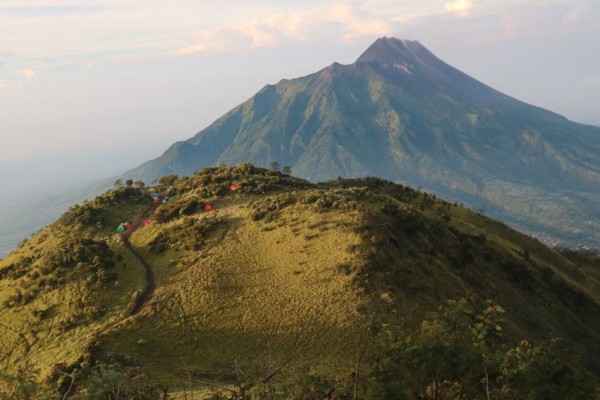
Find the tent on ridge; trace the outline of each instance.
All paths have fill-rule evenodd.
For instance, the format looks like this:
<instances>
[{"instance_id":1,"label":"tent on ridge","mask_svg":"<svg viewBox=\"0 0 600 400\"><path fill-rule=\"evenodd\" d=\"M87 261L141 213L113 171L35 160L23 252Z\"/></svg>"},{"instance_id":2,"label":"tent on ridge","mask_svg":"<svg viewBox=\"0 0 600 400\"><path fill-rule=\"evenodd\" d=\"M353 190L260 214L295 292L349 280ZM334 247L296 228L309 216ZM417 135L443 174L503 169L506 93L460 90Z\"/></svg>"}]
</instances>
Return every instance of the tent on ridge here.
<instances>
[{"instance_id":1,"label":"tent on ridge","mask_svg":"<svg viewBox=\"0 0 600 400\"><path fill-rule=\"evenodd\" d=\"M231 191L234 191L238 189L240 185L238 184L240 183L235 183L231 185L230 188Z\"/></svg>"},{"instance_id":2,"label":"tent on ridge","mask_svg":"<svg viewBox=\"0 0 600 400\"><path fill-rule=\"evenodd\" d=\"M128 230L132 228L132 224L128 223L130 222L126 222L122 225L124 226L126 230Z\"/></svg>"},{"instance_id":3,"label":"tent on ridge","mask_svg":"<svg viewBox=\"0 0 600 400\"><path fill-rule=\"evenodd\" d=\"M163 200L164 203L168 202L170 199L170 197L169 196L165 196Z\"/></svg>"},{"instance_id":4,"label":"tent on ridge","mask_svg":"<svg viewBox=\"0 0 600 400\"><path fill-rule=\"evenodd\" d=\"M142 224L144 228L145 227L149 226L152 222L150 219L145 219L147 220L144 220Z\"/></svg>"},{"instance_id":5,"label":"tent on ridge","mask_svg":"<svg viewBox=\"0 0 600 400\"><path fill-rule=\"evenodd\" d=\"M214 209L212 205L208 204L207 203L204 207L204 211L212 211Z\"/></svg>"},{"instance_id":6,"label":"tent on ridge","mask_svg":"<svg viewBox=\"0 0 600 400\"><path fill-rule=\"evenodd\" d=\"M116 230L116 231L120 233L125 231L126 229L124 225L122 224L120 224Z\"/></svg>"}]
</instances>

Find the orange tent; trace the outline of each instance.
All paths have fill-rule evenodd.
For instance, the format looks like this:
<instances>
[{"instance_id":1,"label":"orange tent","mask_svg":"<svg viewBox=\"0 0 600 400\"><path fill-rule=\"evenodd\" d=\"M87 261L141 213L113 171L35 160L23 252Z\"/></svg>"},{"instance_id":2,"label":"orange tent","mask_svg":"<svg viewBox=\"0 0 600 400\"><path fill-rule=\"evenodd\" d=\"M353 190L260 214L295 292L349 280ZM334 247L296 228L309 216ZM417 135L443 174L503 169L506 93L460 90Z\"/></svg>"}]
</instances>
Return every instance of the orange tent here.
<instances>
[{"instance_id":1,"label":"orange tent","mask_svg":"<svg viewBox=\"0 0 600 400\"><path fill-rule=\"evenodd\" d=\"M148 226L153 222L149 219L146 219L147 220L144 220L142 225L144 226L142 227L146 227Z\"/></svg>"},{"instance_id":2,"label":"orange tent","mask_svg":"<svg viewBox=\"0 0 600 400\"><path fill-rule=\"evenodd\" d=\"M237 190L239 187L239 183L236 183L230 186L230 190L233 191Z\"/></svg>"}]
</instances>

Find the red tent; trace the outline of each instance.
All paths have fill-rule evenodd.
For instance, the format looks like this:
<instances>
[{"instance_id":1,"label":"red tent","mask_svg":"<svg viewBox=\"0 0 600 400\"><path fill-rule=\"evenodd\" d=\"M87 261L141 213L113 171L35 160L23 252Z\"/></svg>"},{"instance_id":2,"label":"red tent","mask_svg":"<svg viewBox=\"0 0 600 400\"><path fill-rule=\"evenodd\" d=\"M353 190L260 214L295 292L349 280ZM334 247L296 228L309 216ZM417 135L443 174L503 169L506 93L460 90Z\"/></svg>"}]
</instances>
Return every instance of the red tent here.
<instances>
[{"instance_id":1,"label":"red tent","mask_svg":"<svg viewBox=\"0 0 600 400\"><path fill-rule=\"evenodd\" d=\"M160 202L159 198L154 198L152 202L154 204L160 204Z\"/></svg>"},{"instance_id":2,"label":"red tent","mask_svg":"<svg viewBox=\"0 0 600 400\"><path fill-rule=\"evenodd\" d=\"M149 219L146 219L147 220L144 220L142 225L144 226L142 227L146 227L148 226L153 222Z\"/></svg>"},{"instance_id":3,"label":"red tent","mask_svg":"<svg viewBox=\"0 0 600 400\"><path fill-rule=\"evenodd\" d=\"M233 191L237 190L239 187L239 183L236 183L230 186L230 190Z\"/></svg>"},{"instance_id":4,"label":"red tent","mask_svg":"<svg viewBox=\"0 0 600 400\"><path fill-rule=\"evenodd\" d=\"M132 225L129 223L127 223L123 226L125 226L126 230L128 230L132 228Z\"/></svg>"},{"instance_id":5,"label":"red tent","mask_svg":"<svg viewBox=\"0 0 600 400\"><path fill-rule=\"evenodd\" d=\"M213 208L210 204L206 204L204 207L204 211L212 211L213 209Z\"/></svg>"}]
</instances>

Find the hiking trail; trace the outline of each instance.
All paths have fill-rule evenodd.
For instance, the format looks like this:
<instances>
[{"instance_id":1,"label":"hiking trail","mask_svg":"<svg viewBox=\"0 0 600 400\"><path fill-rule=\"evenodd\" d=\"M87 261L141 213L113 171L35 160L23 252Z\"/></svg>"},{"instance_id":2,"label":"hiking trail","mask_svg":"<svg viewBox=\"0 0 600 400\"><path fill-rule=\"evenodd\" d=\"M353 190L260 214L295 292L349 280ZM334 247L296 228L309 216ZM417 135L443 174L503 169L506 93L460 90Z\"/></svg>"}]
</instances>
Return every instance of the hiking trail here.
<instances>
[{"instance_id":1,"label":"hiking trail","mask_svg":"<svg viewBox=\"0 0 600 400\"><path fill-rule=\"evenodd\" d=\"M146 276L146 285L144 290L136 300L134 306L127 314L127 318L136 315L141 312L141 311L152 295L156 287L153 270L151 266L140 253L137 252L130 243L129 238L137 229L143 226L141 222L140 223L134 223L131 229L120 234L121 239L124 246L142 265L144 268ZM143 214L139 220L142 221L150 215L156 208L153 204Z\"/></svg>"},{"instance_id":2,"label":"hiking trail","mask_svg":"<svg viewBox=\"0 0 600 400\"><path fill-rule=\"evenodd\" d=\"M146 274L146 286L144 290L141 295L137 298L134 306L128 314L130 316L137 315L142 309L152 295L154 291L156 286L155 282L154 275L151 265L131 246L128 235L122 235L122 239L124 246L143 266L145 270Z\"/></svg>"}]
</instances>

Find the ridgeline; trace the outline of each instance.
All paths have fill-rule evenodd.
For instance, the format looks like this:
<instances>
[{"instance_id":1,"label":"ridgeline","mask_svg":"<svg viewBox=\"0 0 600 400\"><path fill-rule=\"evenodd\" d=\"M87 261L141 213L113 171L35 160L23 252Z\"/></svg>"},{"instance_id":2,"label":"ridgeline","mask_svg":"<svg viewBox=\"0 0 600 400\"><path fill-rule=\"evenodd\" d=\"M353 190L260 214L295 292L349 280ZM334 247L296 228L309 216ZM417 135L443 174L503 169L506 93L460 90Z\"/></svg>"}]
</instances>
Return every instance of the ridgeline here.
<instances>
[{"instance_id":1,"label":"ridgeline","mask_svg":"<svg viewBox=\"0 0 600 400\"><path fill-rule=\"evenodd\" d=\"M333 381L340 376L355 376L347 381L350 392L369 397L370 385L359 385L358 370L366 376L373 370L379 342L390 326L399 331L413 332L432 311L452 299L465 299L475 309L484 309L490 298L505 311L502 333L506 346L517 346L525 338L534 345L560 336L580 367L586 367L596 379L600 376L600 262L597 256L572 252L559 253L497 221L419 191L377 178L342 179L316 184L278 172L243 164L233 167L207 168L187 177L165 176L157 186L146 187L140 182L119 187L71 209L0 262L0 305L2 309L0 369L16 377L26 364L43 390L82 396L93 389L89 382L105 365L141 369L145 379L180 393L192 387L207 393L216 388L239 394L251 376L261 376L260 384L282 384L307 378Z\"/></svg>"}]
</instances>

